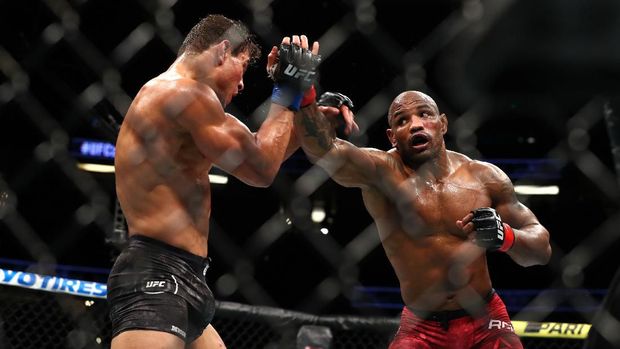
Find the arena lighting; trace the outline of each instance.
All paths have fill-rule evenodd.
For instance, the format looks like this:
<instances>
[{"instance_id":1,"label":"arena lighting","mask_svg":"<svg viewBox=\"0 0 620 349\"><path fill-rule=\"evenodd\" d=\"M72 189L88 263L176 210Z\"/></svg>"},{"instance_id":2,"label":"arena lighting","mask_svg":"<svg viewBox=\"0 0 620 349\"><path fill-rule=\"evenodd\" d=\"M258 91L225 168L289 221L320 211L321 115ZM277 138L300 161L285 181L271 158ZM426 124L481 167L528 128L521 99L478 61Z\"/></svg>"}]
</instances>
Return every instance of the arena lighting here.
<instances>
[{"instance_id":1,"label":"arena lighting","mask_svg":"<svg viewBox=\"0 0 620 349\"><path fill-rule=\"evenodd\" d=\"M543 186L531 185L515 185L514 187L516 194L527 195L559 195L559 187L556 185Z\"/></svg>"},{"instance_id":2,"label":"arena lighting","mask_svg":"<svg viewBox=\"0 0 620 349\"><path fill-rule=\"evenodd\" d=\"M110 165L90 163L77 163L77 167L83 170L91 172L104 173L114 173L114 166ZM223 175L217 174L209 174L209 179L211 184L228 184L228 177Z\"/></svg>"},{"instance_id":3,"label":"arena lighting","mask_svg":"<svg viewBox=\"0 0 620 349\"><path fill-rule=\"evenodd\" d=\"M328 228L323 227L323 228L320 229L321 233L325 235L327 235L329 232Z\"/></svg>"},{"instance_id":4,"label":"arena lighting","mask_svg":"<svg viewBox=\"0 0 620 349\"><path fill-rule=\"evenodd\" d=\"M311 213L311 218L313 222L318 223L322 222L326 217L326 213L323 207L314 207Z\"/></svg>"},{"instance_id":5,"label":"arena lighting","mask_svg":"<svg viewBox=\"0 0 620 349\"><path fill-rule=\"evenodd\" d=\"M211 184L226 184L228 181L228 177L223 175L215 174L209 174L209 179Z\"/></svg>"},{"instance_id":6,"label":"arena lighting","mask_svg":"<svg viewBox=\"0 0 620 349\"><path fill-rule=\"evenodd\" d=\"M104 173L114 173L114 166L112 165L99 164L91 163L78 163L77 166L80 169L91 172Z\"/></svg>"}]
</instances>

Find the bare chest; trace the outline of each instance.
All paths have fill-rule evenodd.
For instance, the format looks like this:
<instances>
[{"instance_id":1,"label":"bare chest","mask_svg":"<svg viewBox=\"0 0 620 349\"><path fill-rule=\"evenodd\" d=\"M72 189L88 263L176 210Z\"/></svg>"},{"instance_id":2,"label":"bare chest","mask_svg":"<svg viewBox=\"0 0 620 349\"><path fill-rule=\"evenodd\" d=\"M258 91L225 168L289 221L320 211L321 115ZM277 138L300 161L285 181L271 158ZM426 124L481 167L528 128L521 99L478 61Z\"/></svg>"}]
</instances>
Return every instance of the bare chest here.
<instances>
[{"instance_id":1,"label":"bare chest","mask_svg":"<svg viewBox=\"0 0 620 349\"><path fill-rule=\"evenodd\" d=\"M391 200L394 211L398 214L401 225L411 228L416 227L428 234L444 232L460 234L456 226L456 221L461 219L474 209L478 207L489 206L491 201L482 183L471 181L466 182L454 180L433 183L416 180L403 180L398 186L394 196Z\"/></svg>"}]
</instances>

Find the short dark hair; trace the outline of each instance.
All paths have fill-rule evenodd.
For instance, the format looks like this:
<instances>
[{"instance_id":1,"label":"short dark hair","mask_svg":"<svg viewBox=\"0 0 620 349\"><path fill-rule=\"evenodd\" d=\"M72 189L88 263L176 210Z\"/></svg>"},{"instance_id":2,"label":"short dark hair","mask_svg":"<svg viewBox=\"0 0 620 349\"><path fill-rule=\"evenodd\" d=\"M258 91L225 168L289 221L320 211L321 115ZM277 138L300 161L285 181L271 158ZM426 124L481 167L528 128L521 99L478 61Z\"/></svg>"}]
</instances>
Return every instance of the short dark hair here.
<instances>
[{"instance_id":1,"label":"short dark hair","mask_svg":"<svg viewBox=\"0 0 620 349\"><path fill-rule=\"evenodd\" d=\"M230 19L222 15L214 14L203 18L192 28L185 38L178 52L178 57L184 53L199 53L224 40L230 41L232 48L232 54L235 56L242 52L248 52L251 62L256 61L260 56L260 47L256 41L255 37L241 21Z\"/></svg>"}]
</instances>

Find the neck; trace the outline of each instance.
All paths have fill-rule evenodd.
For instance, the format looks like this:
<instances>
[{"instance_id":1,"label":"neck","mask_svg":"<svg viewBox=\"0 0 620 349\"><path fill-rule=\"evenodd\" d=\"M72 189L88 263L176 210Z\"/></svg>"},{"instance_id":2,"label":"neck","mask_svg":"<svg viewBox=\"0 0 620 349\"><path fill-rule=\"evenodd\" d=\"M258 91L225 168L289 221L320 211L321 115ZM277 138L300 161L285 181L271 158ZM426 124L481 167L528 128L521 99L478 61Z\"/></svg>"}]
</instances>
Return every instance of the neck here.
<instances>
[{"instance_id":1,"label":"neck","mask_svg":"<svg viewBox=\"0 0 620 349\"><path fill-rule=\"evenodd\" d=\"M175 60L168 70L169 73L175 74L184 78L193 80L209 87L216 95L223 107L225 106L225 101L219 90L216 82L213 78L213 70L215 69L215 65L208 64L213 60L210 59L209 52L205 51L203 54L197 55L193 55L183 54Z\"/></svg>"},{"instance_id":2,"label":"neck","mask_svg":"<svg viewBox=\"0 0 620 349\"><path fill-rule=\"evenodd\" d=\"M197 81L205 84L210 85L210 72L212 69L205 61L202 55L188 54L184 53L176 59L169 69L169 71L172 71L183 77Z\"/></svg>"},{"instance_id":3,"label":"neck","mask_svg":"<svg viewBox=\"0 0 620 349\"><path fill-rule=\"evenodd\" d=\"M443 147L437 154L429 158L418 160L412 159L404 160L405 165L409 168L419 177L429 180L440 180L448 176L451 172L450 165L450 161L446 150Z\"/></svg>"}]
</instances>

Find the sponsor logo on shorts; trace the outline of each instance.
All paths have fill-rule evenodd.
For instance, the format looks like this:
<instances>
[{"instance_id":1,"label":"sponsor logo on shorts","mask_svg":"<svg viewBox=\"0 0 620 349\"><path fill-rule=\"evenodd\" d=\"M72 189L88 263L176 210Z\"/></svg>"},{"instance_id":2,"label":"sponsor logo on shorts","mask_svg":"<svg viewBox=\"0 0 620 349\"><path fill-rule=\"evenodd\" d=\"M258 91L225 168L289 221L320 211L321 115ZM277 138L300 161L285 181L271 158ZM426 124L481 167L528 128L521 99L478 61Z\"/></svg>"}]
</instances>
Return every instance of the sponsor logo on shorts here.
<instances>
[{"instance_id":1,"label":"sponsor logo on shorts","mask_svg":"<svg viewBox=\"0 0 620 349\"><path fill-rule=\"evenodd\" d=\"M165 280L144 280L142 286L142 291L147 294L153 294L153 295L165 293L169 289L168 284L169 286L169 281Z\"/></svg>"},{"instance_id":2,"label":"sponsor logo on shorts","mask_svg":"<svg viewBox=\"0 0 620 349\"><path fill-rule=\"evenodd\" d=\"M496 329L501 330L506 329L512 332L514 332L513 325L509 322L503 321L501 320L491 319L488 325L488 329Z\"/></svg>"},{"instance_id":3,"label":"sponsor logo on shorts","mask_svg":"<svg viewBox=\"0 0 620 349\"><path fill-rule=\"evenodd\" d=\"M176 333L180 335L184 338L186 338L186 332L176 326L172 325L171 327L171 331Z\"/></svg>"},{"instance_id":4,"label":"sponsor logo on shorts","mask_svg":"<svg viewBox=\"0 0 620 349\"><path fill-rule=\"evenodd\" d=\"M165 288L166 286L166 281L164 280L147 280L145 286L147 288Z\"/></svg>"}]
</instances>

